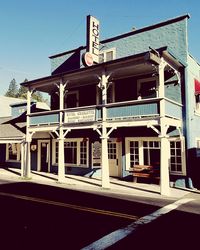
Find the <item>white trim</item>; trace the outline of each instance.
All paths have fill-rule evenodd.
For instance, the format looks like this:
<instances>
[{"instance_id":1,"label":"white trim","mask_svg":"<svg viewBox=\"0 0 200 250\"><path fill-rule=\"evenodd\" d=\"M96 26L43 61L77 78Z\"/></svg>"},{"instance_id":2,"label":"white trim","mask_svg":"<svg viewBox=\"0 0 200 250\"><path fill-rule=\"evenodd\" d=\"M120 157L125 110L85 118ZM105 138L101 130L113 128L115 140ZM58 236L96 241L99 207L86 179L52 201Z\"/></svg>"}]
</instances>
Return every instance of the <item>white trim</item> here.
<instances>
[{"instance_id":1,"label":"white trim","mask_svg":"<svg viewBox=\"0 0 200 250\"><path fill-rule=\"evenodd\" d=\"M22 160L20 159L21 153L21 146L19 142L16 142L12 143L7 143L6 146L6 162L19 162ZM17 144L17 149L16 147L17 153L17 159L16 160L12 159L9 159L9 147L8 149L9 145L10 144Z\"/></svg>"},{"instance_id":2,"label":"white trim","mask_svg":"<svg viewBox=\"0 0 200 250\"><path fill-rule=\"evenodd\" d=\"M82 142L84 138L66 138L65 137L64 142L76 142L77 144L77 159L76 157L77 162L76 164L70 163L65 163L65 166L77 167L88 168L89 166L89 138L85 138L87 139L86 146L86 165L84 165L80 163L81 159L80 157L81 147L81 142ZM56 161L56 142L58 142L58 139L53 139L52 142L52 165L57 166L58 166L58 163Z\"/></svg>"},{"instance_id":3,"label":"white trim","mask_svg":"<svg viewBox=\"0 0 200 250\"><path fill-rule=\"evenodd\" d=\"M99 63L102 63L107 61L109 60L105 60L107 59L106 54L110 52L113 52L113 58L110 60L109 61L111 61L115 59L116 59L116 48L114 47L112 48L107 49L103 50L100 50L99 53ZM100 58L103 54L103 60L100 59L102 58Z\"/></svg>"},{"instance_id":4,"label":"white trim","mask_svg":"<svg viewBox=\"0 0 200 250\"><path fill-rule=\"evenodd\" d=\"M144 148L142 144L143 141L155 141L160 142L160 138L156 137L126 137L125 140L125 156L126 160L125 169L127 171L129 171L130 167L130 147L129 145L130 141L138 141L139 143L139 164L143 165L144 164L143 160L144 160L143 150ZM181 172L175 171L170 171L170 174L177 175L186 175L186 168L185 149L185 139L182 137L170 137L172 138L168 138L169 142L169 143L173 141L180 141L181 145L181 154L182 170ZM159 148L160 150L160 147Z\"/></svg>"}]
</instances>

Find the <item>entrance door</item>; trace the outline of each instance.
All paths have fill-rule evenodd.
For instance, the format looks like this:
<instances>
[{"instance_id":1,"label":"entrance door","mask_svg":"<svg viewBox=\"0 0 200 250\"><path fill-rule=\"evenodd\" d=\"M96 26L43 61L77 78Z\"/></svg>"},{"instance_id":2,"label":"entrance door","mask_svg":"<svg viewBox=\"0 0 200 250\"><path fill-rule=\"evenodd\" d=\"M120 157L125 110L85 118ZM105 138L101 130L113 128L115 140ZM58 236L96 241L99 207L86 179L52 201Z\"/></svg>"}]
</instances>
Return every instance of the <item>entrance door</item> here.
<instances>
[{"instance_id":1,"label":"entrance door","mask_svg":"<svg viewBox=\"0 0 200 250\"><path fill-rule=\"evenodd\" d=\"M50 154L50 142L48 141L41 141L39 142L38 159L38 164L39 162L38 170L44 172L49 172L50 170L49 168L50 164L49 166L50 160L49 162Z\"/></svg>"},{"instance_id":2,"label":"entrance door","mask_svg":"<svg viewBox=\"0 0 200 250\"><path fill-rule=\"evenodd\" d=\"M110 176L112 176L116 177L120 176L120 159L119 161L120 153L120 144L121 146L120 142L112 141L110 142L108 142L108 154L109 164L109 168Z\"/></svg>"}]
</instances>

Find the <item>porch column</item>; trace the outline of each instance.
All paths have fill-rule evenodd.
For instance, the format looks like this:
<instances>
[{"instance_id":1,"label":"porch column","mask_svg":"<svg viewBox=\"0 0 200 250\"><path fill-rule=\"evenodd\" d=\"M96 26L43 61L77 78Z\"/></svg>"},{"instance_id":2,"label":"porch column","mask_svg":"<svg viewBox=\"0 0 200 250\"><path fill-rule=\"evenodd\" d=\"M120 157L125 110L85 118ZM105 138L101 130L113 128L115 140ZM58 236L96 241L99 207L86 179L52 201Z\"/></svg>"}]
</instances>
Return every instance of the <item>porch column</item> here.
<instances>
[{"instance_id":1,"label":"porch column","mask_svg":"<svg viewBox=\"0 0 200 250\"><path fill-rule=\"evenodd\" d=\"M60 116L60 121L59 119L60 126L59 131L58 154L58 180L59 182L63 182L65 178L65 167L64 150L64 141L63 124L63 118L64 100L64 95L65 85L61 82L59 86L59 92Z\"/></svg>"},{"instance_id":2,"label":"porch column","mask_svg":"<svg viewBox=\"0 0 200 250\"><path fill-rule=\"evenodd\" d=\"M24 166L23 177L26 178L31 178L31 159L30 144L31 142L30 141L26 141L24 147Z\"/></svg>"},{"instance_id":3,"label":"porch column","mask_svg":"<svg viewBox=\"0 0 200 250\"><path fill-rule=\"evenodd\" d=\"M106 106L105 106L107 103L107 85L109 76L107 76L106 77L105 72L103 72L101 80L102 99L102 105L103 103L102 112L102 134L101 138L102 148L102 158L101 156L102 162L101 161L102 171L102 188L108 189L110 188L109 171L108 151L108 145L107 126L106 122L107 118L107 113Z\"/></svg>"},{"instance_id":4,"label":"porch column","mask_svg":"<svg viewBox=\"0 0 200 250\"><path fill-rule=\"evenodd\" d=\"M21 144L21 177L24 177L24 173L25 161L25 149L24 144L25 146L24 140Z\"/></svg>"},{"instance_id":5,"label":"porch column","mask_svg":"<svg viewBox=\"0 0 200 250\"><path fill-rule=\"evenodd\" d=\"M161 195L164 195L169 196L170 192L170 186L169 173L169 169L170 151L170 144L168 138L165 136L161 136L161 142L160 159L160 191Z\"/></svg>"},{"instance_id":6,"label":"porch column","mask_svg":"<svg viewBox=\"0 0 200 250\"><path fill-rule=\"evenodd\" d=\"M166 65L165 61L162 59L161 58L161 62L158 66L159 81L158 85L159 83L158 90L158 97L160 98L164 98L165 96L165 92L164 81L165 83L164 76L164 69ZM165 100L163 99L161 99L160 104L160 116L163 117L165 116Z\"/></svg>"},{"instance_id":7,"label":"porch column","mask_svg":"<svg viewBox=\"0 0 200 250\"><path fill-rule=\"evenodd\" d=\"M26 178L30 178L31 176L31 158L30 145L32 138L32 136L29 131L30 122L31 104L31 96L33 91L29 89L28 88L27 95L27 110L26 127L26 136L24 146L24 166L23 177Z\"/></svg>"},{"instance_id":8,"label":"porch column","mask_svg":"<svg viewBox=\"0 0 200 250\"><path fill-rule=\"evenodd\" d=\"M58 146L58 182L62 183L65 179L65 167L64 150L64 140L63 131L61 128L60 133L60 135L58 141L59 139Z\"/></svg>"},{"instance_id":9,"label":"porch column","mask_svg":"<svg viewBox=\"0 0 200 250\"><path fill-rule=\"evenodd\" d=\"M161 140L160 159L160 191L161 195L166 195L167 197L170 193L169 171L169 166L170 150L170 146L169 141L167 135L167 130L168 128L165 117L165 99L164 101L165 94L164 81L165 83L164 74L164 69L166 65L165 61L161 58L161 62L158 67L159 77L159 98L163 98L160 102L160 136L159 136Z\"/></svg>"}]
</instances>

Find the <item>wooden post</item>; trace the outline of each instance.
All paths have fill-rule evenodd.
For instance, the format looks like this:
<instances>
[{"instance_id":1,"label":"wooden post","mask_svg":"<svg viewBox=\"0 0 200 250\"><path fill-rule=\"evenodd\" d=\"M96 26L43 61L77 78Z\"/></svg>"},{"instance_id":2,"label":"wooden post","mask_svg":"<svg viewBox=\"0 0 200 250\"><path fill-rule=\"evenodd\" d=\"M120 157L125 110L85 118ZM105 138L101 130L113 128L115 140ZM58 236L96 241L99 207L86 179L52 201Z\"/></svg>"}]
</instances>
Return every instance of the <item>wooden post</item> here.
<instances>
[{"instance_id":1,"label":"wooden post","mask_svg":"<svg viewBox=\"0 0 200 250\"><path fill-rule=\"evenodd\" d=\"M161 195L166 195L167 197L170 193L170 188L169 171L169 167L170 161L169 163L170 153L170 146L169 141L167 135L167 130L168 128L165 117L165 103L164 96L165 98L164 78L164 69L166 65L163 59L158 67L159 73L159 98L163 98L160 102L160 136L159 136L161 141L160 150L160 191Z\"/></svg>"},{"instance_id":2,"label":"wooden post","mask_svg":"<svg viewBox=\"0 0 200 250\"><path fill-rule=\"evenodd\" d=\"M61 82L59 86L59 94L60 112L60 121L59 119L60 125L59 131L58 154L58 180L59 182L63 182L65 179L65 166L64 149L64 141L63 124L63 118L64 100L64 95L65 85Z\"/></svg>"},{"instance_id":3,"label":"wooden post","mask_svg":"<svg viewBox=\"0 0 200 250\"><path fill-rule=\"evenodd\" d=\"M109 171L108 149L108 145L107 126L106 122L107 118L107 113L106 106L105 106L107 103L107 88L108 76L105 75L105 72L103 72L101 80L102 98L102 102L103 106L102 111L102 133L101 137L102 151L102 158L101 156L102 162L101 164L102 168L102 188L108 189L110 188Z\"/></svg>"},{"instance_id":4,"label":"wooden post","mask_svg":"<svg viewBox=\"0 0 200 250\"><path fill-rule=\"evenodd\" d=\"M30 178L31 176L31 158L30 145L32 138L32 136L29 131L30 122L31 104L31 96L33 91L29 89L28 88L27 95L27 110L26 127L26 136L25 143L23 149L24 147L24 156L23 173L23 177L26 178Z\"/></svg>"}]
</instances>

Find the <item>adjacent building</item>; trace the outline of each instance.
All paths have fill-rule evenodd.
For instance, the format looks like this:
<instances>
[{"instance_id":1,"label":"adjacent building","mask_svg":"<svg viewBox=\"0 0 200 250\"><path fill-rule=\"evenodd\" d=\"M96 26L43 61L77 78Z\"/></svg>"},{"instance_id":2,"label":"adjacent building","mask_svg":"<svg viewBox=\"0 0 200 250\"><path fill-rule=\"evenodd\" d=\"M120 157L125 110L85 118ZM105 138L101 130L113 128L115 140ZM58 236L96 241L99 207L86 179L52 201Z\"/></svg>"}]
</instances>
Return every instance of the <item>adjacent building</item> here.
<instances>
[{"instance_id":1,"label":"adjacent building","mask_svg":"<svg viewBox=\"0 0 200 250\"><path fill-rule=\"evenodd\" d=\"M94 63L87 45L59 54L50 57L52 72L50 76L23 83L28 89L27 98L26 132L22 156L22 176L30 177L30 169L58 173L58 179L61 183L66 174L86 175L91 177L102 176L102 188L109 188L110 183L109 176L124 178L132 175L131 170L136 165L150 165L160 170L160 176L161 194L169 195L169 184L177 182L192 187L191 179L195 187L199 185L200 172L198 162L198 149L200 145L200 65L190 54L188 50L188 23L189 15L185 15L98 42L99 36L99 23L93 22L94 53L98 55ZM35 90L50 94L50 110L31 112L31 95Z\"/></svg>"}]
</instances>

